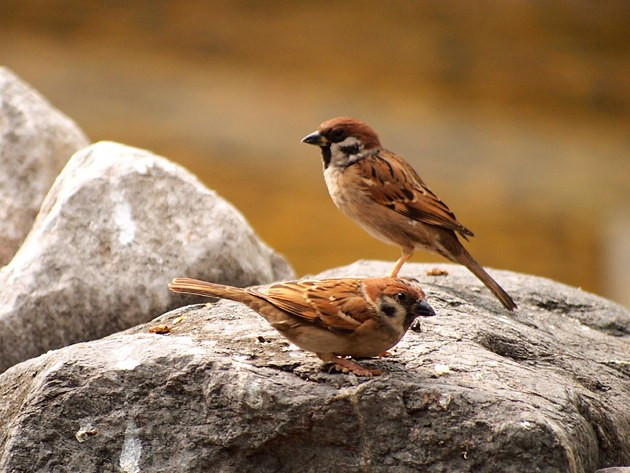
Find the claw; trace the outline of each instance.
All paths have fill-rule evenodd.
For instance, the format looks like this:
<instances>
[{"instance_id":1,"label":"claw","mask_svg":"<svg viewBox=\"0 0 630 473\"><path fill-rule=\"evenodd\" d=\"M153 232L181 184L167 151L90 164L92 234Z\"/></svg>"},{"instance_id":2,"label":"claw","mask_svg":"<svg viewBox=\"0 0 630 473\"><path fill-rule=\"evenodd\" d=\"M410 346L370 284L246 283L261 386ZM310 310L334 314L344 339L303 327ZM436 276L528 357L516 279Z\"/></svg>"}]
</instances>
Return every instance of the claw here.
<instances>
[{"instance_id":1,"label":"claw","mask_svg":"<svg viewBox=\"0 0 630 473\"><path fill-rule=\"evenodd\" d=\"M369 377L379 376L385 373L385 371L378 369L367 368L352 360L345 358L341 358L331 354L321 354L317 353L318 357L324 361L329 363L333 363L333 367L338 371L345 373L351 372L358 376Z\"/></svg>"},{"instance_id":2,"label":"claw","mask_svg":"<svg viewBox=\"0 0 630 473\"><path fill-rule=\"evenodd\" d=\"M370 377L382 375L385 371L378 369L373 369L364 367L357 363L349 359L339 358L334 364L335 369L344 373L351 372L358 376Z\"/></svg>"}]
</instances>

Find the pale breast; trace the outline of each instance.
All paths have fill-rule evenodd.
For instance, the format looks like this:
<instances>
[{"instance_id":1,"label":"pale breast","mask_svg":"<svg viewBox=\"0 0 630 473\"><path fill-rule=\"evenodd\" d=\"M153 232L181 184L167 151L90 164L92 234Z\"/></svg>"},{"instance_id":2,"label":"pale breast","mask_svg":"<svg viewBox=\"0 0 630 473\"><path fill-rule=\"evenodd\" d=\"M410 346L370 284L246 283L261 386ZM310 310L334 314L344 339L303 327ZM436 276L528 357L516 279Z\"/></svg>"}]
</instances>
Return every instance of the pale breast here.
<instances>
[{"instance_id":1,"label":"pale breast","mask_svg":"<svg viewBox=\"0 0 630 473\"><path fill-rule=\"evenodd\" d=\"M357 331L352 334L338 334L326 329L308 324L304 324L287 331L281 333L293 343L302 349L316 353L331 353L342 356L369 357L375 356L388 350L398 342L402 334L391 333L381 330Z\"/></svg>"},{"instance_id":2,"label":"pale breast","mask_svg":"<svg viewBox=\"0 0 630 473\"><path fill-rule=\"evenodd\" d=\"M352 166L344 169L331 166L325 170L324 175L325 180L330 196L337 207L347 215L356 220L361 220L366 208L374 205L374 203L362 189L362 185L360 177L359 177Z\"/></svg>"},{"instance_id":3,"label":"pale breast","mask_svg":"<svg viewBox=\"0 0 630 473\"><path fill-rule=\"evenodd\" d=\"M330 195L333 201L338 208L357 223L372 236L386 243L403 247L423 248L433 252L431 230L427 225L404 216L374 201L368 193L363 190L365 185L356 171L351 166L345 169L329 166L324 173L325 181Z\"/></svg>"},{"instance_id":4,"label":"pale breast","mask_svg":"<svg viewBox=\"0 0 630 473\"><path fill-rule=\"evenodd\" d=\"M399 244L396 237L397 231L389 227L391 222L387 223L392 217L390 210L374 202L367 193L363 191L360 177L350 167L343 170L331 166L324 171L325 181L330 195L334 203L340 210L357 223L372 236L388 244ZM392 216L398 220L397 216Z\"/></svg>"},{"instance_id":5,"label":"pale breast","mask_svg":"<svg viewBox=\"0 0 630 473\"><path fill-rule=\"evenodd\" d=\"M316 353L326 353L349 354L351 343L348 335L340 334L335 333L327 329L309 324L301 324L290 330L281 332L290 341L302 349Z\"/></svg>"},{"instance_id":6,"label":"pale breast","mask_svg":"<svg viewBox=\"0 0 630 473\"><path fill-rule=\"evenodd\" d=\"M335 205L343 211L347 201L346 191L344 188L344 179L343 171L338 168L330 165L324 172L324 179L330 195Z\"/></svg>"}]
</instances>

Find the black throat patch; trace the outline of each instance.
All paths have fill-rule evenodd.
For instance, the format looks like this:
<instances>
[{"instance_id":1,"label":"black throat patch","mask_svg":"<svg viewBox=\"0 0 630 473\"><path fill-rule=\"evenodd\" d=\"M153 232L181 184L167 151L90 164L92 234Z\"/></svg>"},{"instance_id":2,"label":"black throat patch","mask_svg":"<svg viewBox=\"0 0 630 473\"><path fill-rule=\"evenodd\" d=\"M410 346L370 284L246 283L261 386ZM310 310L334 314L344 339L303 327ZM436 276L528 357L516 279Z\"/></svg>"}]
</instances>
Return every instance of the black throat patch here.
<instances>
[{"instance_id":1,"label":"black throat patch","mask_svg":"<svg viewBox=\"0 0 630 473\"><path fill-rule=\"evenodd\" d=\"M323 146L325 147L321 147L322 158L324 167L324 169L327 169L330 164L332 157L332 153L330 147L331 146Z\"/></svg>"},{"instance_id":2,"label":"black throat patch","mask_svg":"<svg viewBox=\"0 0 630 473\"><path fill-rule=\"evenodd\" d=\"M409 329L409 328L415 320L418 317L410 311L409 311L406 316L404 322L404 324L405 330Z\"/></svg>"}]
</instances>

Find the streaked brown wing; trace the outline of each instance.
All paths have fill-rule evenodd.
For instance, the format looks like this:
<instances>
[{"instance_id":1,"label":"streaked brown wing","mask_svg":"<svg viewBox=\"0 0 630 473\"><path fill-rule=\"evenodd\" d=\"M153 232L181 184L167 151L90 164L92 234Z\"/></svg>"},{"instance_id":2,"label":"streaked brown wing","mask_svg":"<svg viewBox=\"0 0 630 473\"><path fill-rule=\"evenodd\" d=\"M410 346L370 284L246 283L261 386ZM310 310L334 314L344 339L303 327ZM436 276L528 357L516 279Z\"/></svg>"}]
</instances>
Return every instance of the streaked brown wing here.
<instances>
[{"instance_id":1,"label":"streaked brown wing","mask_svg":"<svg viewBox=\"0 0 630 473\"><path fill-rule=\"evenodd\" d=\"M375 316L375 312L373 308L367 305L361 295L361 281L356 279L329 279L314 281L294 281L278 283L267 288L252 288L247 290L258 296L262 297L270 303L305 322L335 331L352 332L364 322Z\"/></svg>"},{"instance_id":2,"label":"streaked brown wing","mask_svg":"<svg viewBox=\"0 0 630 473\"><path fill-rule=\"evenodd\" d=\"M472 232L459 223L453 213L424 183L412 167L401 158L386 150L382 150L376 155L362 160L355 164L364 184L366 190L376 202L409 218L425 223L442 227L458 232L464 237L473 236Z\"/></svg>"}]
</instances>

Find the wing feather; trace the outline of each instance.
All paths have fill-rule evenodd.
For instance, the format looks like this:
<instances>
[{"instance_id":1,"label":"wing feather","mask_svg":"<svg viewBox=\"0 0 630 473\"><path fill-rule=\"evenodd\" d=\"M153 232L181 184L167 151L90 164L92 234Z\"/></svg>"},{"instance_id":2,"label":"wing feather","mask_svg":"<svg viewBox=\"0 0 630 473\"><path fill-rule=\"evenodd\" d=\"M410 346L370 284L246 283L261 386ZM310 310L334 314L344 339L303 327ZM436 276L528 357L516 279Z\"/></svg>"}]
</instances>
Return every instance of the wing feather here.
<instances>
[{"instance_id":1,"label":"wing feather","mask_svg":"<svg viewBox=\"0 0 630 473\"><path fill-rule=\"evenodd\" d=\"M364 186L364 190L378 203L410 219L452 230L459 233L462 237L473 236L472 232L462 225L445 203L440 200L424 183L420 177L410 165L401 158L386 150L381 150L379 153L359 161L356 165Z\"/></svg>"},{"instance_id":2,"label":"wing feather","mask_svg":"<svg viewBox=\"0 0 630 473\"><path fill-rule=\"evenodd\" d=\"M355 279L329 279L322 281L294 281L278 283L268 287L247 289L252 293L263 298L280 309L301 320L333 331L352 332L368 320L376 316L375 309L371 306L366 304L362 296L361 280Z\"/></svg>"}]
</instances>

